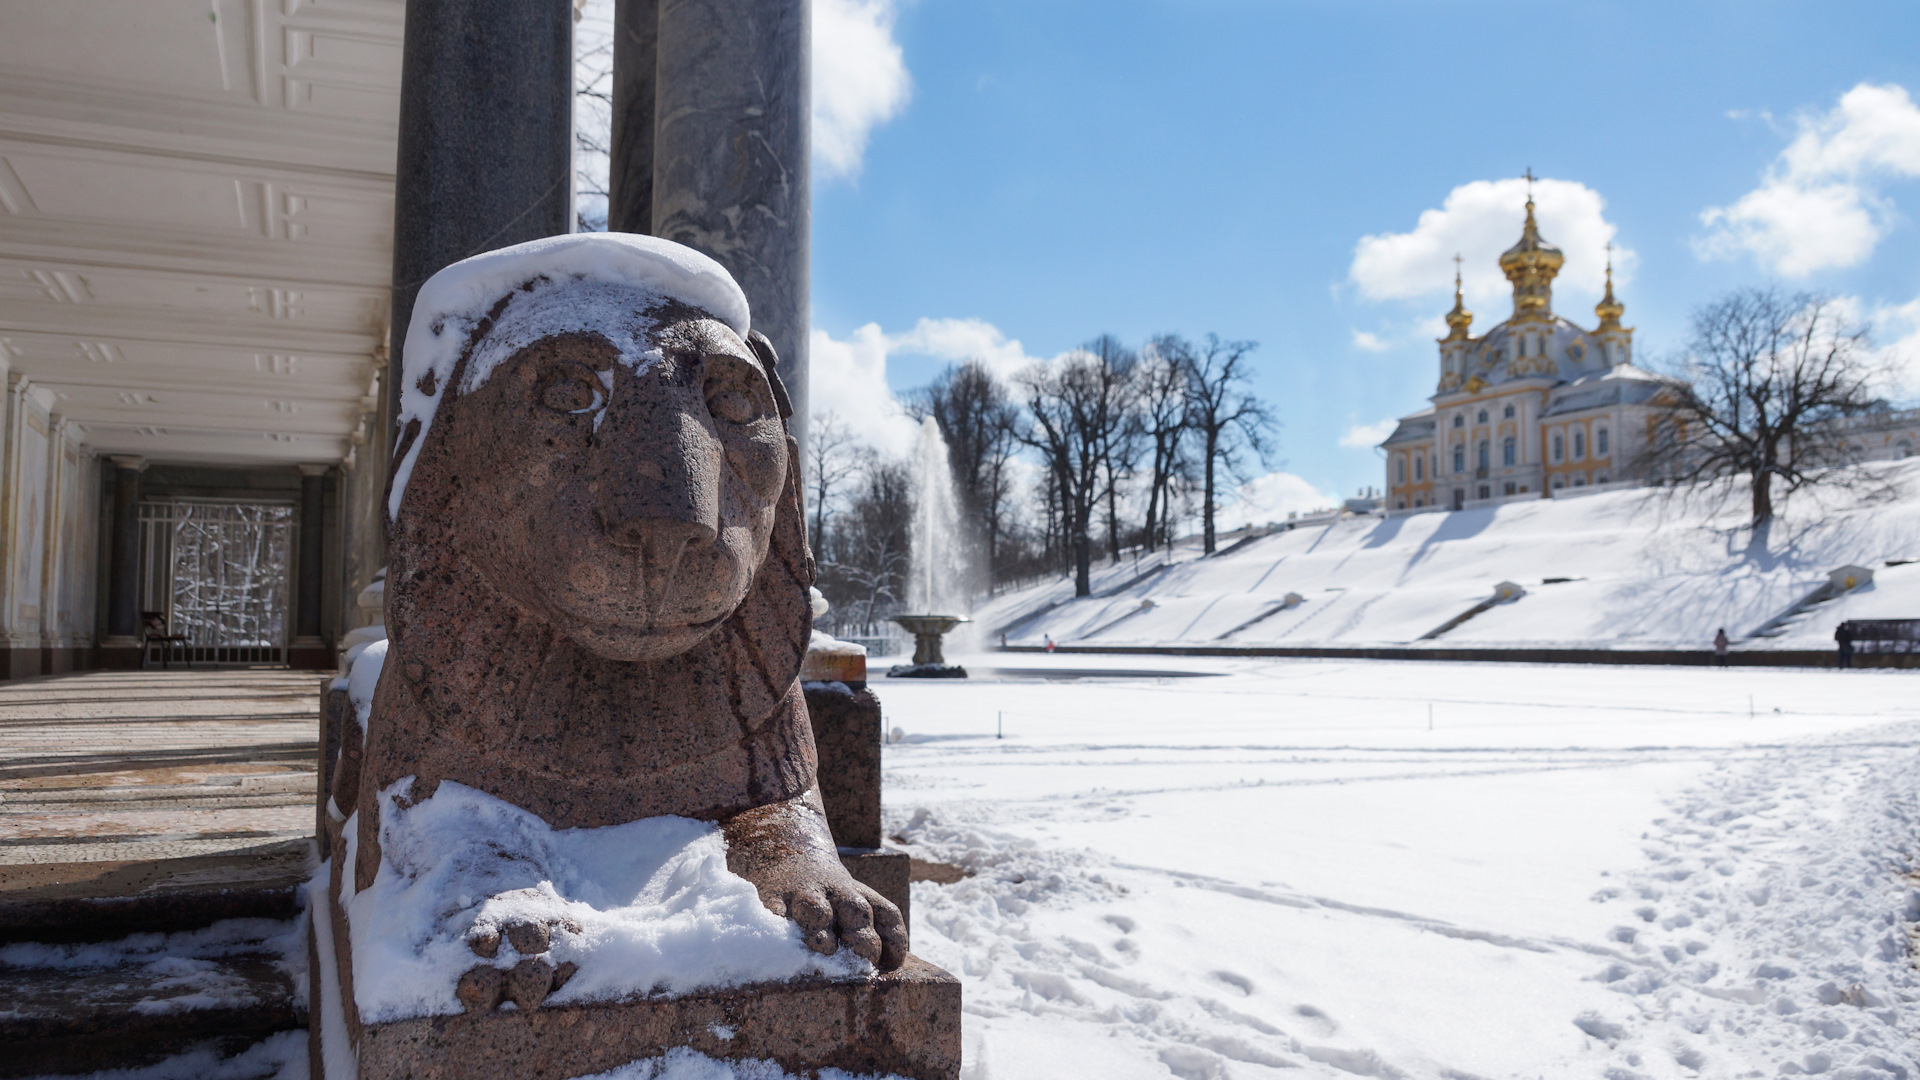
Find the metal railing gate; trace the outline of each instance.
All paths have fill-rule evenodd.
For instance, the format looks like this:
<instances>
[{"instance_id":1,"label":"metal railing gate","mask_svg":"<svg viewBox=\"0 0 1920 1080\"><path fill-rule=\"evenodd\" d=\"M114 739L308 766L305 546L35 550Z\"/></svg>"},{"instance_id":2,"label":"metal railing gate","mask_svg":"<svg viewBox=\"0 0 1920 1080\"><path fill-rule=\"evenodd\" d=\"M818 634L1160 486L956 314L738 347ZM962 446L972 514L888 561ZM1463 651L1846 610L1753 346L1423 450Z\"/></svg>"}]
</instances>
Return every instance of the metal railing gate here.
<instances>
[{"instance_id":1,"label":"metal railing gate","mask_svg":"<svg viewBox=\"0 0 1920 1080\"><path fill-rule=\"evenodd\" d=\"M178 500L140 503L140 595L146 662L227 665L286 663L294 506L277 504Z\"/></svg>"}]
</instances>

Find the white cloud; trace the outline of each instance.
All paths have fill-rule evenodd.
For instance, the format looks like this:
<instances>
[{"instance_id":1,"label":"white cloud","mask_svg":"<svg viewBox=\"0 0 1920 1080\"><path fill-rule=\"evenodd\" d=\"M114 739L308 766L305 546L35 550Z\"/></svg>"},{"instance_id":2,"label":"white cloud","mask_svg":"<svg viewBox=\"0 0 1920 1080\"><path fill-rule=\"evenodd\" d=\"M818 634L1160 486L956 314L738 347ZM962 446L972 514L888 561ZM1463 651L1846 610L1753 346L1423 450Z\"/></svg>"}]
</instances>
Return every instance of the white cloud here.
<instances>
[{"instance_id":1,"label":"white cloud","mask_svg":"<svg viewBox=\"0 0 1920 1080\"><path fill-rule=\"evenodd\" d=\"M1872 320L1878 339L1884 343L1881 347L1881 358L1886 363L1894 385L1889 392L1896 398L1910 401L1920 397L1920 297L1902 304L1881 305L1872 311Z\"/></svg>"},{"instance_id":2,"label":"white cloud","mask_svg":"<svg viewBox=\"0 0 1920 1080\"><path fill-rule=\"evenodd\" d=\"M913 445L917 429L886 383L888 344L886 336L877 324L869 323L856 329L847 341L836 340L823 330L813 329L810 340L808 397L815 415L832 410L866 443L888 456L905 456Z\"/></svg>"},{"instance_id":3,"label":"white cloud","mask_svg":"<svg viewBox=\"0 0 1920 1080\"><path fill-rule=\"evenodd\" d=\"M1008 338L998 327L977 318L922 318L908 332L887 337L891 351L914 355L923 355L958 363L979 359L1001 379L1009 378L1021 370L1041 360L1026 353L1020 341Z\"/></svg>"},{"instance_id":4,"label":"white cloud","mask_svg":"<svg viewBox=\"0 0 1920 1080\"><path fill-rule=\"evenodd\" d=\"M816 414L831 408L867 443L886 455L904 455L911 449L918 429L887 383L888 362L895 355L926 356L957 363L979 358L1002 380L1043 359L1028 355L1018 340L1010 339L993 324L974 318L922 318L907 332L889 335L875 322L858 327L846 340L836 339L823 330L814 329L810 341L809 399Z\"/></svg>"},{"instance_id":5,"label":"white cloud","mask_svg":"<svg viewBox=\"0 0 1920 1080\"><path fill-rule=\"evenodd\" d=\"M812 142L815 164L822 178L850 177L859 173L871 130L902 112L910 98L911 84L901 47L893 37L896 0L816 0L813 7L812 106Z\"/></svg>"},{"instance_id":6,"label":"white cloud","mask_svg":"<svg viewBox=\"0 0 1920 1080\"><path fill-rule=\"evenodd\" d=\"M1356 330L1351 331L1351 341L1355 347L1367 352L1384 352L1389 350L1391 346L1380 338L1375 332Z\"/></svg>"},{"instance_id":7,"label":"white cloud","mask_svg":"<svg viewBox=\"0 0 1920 1080\"><path fill-rule=\"evenodd\" d=\"M1332 493L1319 491L1310 481L1292 473L1277 471L1256 478L1240 486L1235 502L1216 510L1216 528L1224 531L1248 524L1261 524L1284 520L1288 513L1303 513L1330 508L1338 504Z\"/></svg>"},{"instance_id":8,"label":"white cloud","mask_svg":"<svg viewBox=\"0 0 1920 1080\"><path fill-rule=\"evenodd\" d=\"M1524 178L1474 181L1452 189L1440 208L1424 210L1410 232L1367 235L1357 243L1348 276L1364 297L1375 301L1445 295L1453 286L1455 254L1461 256L1467 306L1492 322L1507 316L1502 301L1511 296L1511 288L1497 265L1498 256L1521 236L1528 185ZM1532 184L1541 236L1564 252L1567 257L1554 289L1597 298L1603 288L1608 245L1614 238L1618 228L1604 219L1605 201L1597 191L1577 182L1542 178ZM1615 285L1630 282L1636 256L1630 249L1614 246Z\"/></svg>"},{"instance_id":9,"label":"white cloud","mask_svg":"<svg viewBox=\"0 0 1920 1080\"><path fill-rule=\"evenodd\" d=\"M1371 424L1352 424L1342 435L1339 440L1339 445L1345 448L1356 449L1372 449L1391 435L1397 426L1397 421L1393 419L1383 419Z\"/></svg>"},{"instance_id":10,"label":"white cloud","mask_svg":"<svg viewBox=\"0 0 1920 1080\"><path fill-rule=\"evenodd\" d=\"M1796 136L1769 167L1759 186L1730 205L1703 210L1700 220L1710 231L1696 242L1696 252L1703 258L1754 257L1765 269L1798 278L1822 269L1851 267L1866 260L1893 223L1893 205L1879 194L1883 179L1920 177L1920 112L1904 87L1861 83L1843 95L1835 108L1825 114L1799 116Z\"/></svg>"}]
</instances>

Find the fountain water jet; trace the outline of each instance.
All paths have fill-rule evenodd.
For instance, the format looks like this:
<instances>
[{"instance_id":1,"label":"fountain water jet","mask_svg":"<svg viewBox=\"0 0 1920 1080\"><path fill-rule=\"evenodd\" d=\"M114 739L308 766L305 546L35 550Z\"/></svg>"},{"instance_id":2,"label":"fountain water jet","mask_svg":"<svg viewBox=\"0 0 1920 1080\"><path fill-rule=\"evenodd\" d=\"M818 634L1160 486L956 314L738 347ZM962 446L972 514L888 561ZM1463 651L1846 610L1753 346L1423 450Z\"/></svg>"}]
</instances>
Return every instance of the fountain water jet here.
<instances>
[{"instance_id":1,"label":"fountain water jet","mask_svg":"<svg viewBox=\"0 0 1920 1080\"><path fill-rule=\"evenodd\" d=\"M942 636L969 619L957 613L970 605L973 576L969 556L972 547L965 542L946 443L933 416L923 418L913 460L916 487L908 595L909 604L924 614L895 616L892 620L916 636L914 663L893 667L887 674L894 677L965 678L965 668L946 663L942 648Z\"/></svg>"}]
</instances>

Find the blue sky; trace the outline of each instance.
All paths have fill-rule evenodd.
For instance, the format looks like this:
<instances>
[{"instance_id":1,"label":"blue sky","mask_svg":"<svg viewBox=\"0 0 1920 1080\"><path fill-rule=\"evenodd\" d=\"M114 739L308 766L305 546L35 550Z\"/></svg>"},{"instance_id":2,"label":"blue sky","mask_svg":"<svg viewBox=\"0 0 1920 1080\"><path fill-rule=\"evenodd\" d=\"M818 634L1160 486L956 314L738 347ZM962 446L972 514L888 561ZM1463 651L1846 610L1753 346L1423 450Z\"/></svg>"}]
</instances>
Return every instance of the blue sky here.
<instances>
[{"instance_id":1,"label":"blue sky","mask_svg":"<svg viewBox=\"0 0 1920 1080\"><path fill-rule=\"evenodd\" d=\"M815 403L870 416L862 399L880 378L897 391L922 384L952 359L978 353L1005 367L1065 351L1104 331L1134 342L1162 330L1259 340L1258 386L1283 422L1276 501L1379 483L1379 459L1355 430L1418 408L1433 388L1437 316L1449 306L1453 249L1465 252L1477 333L1510 314L1491 256L1518 236L1518 178L1529 165L1538 177L1543 231L1570 254L1556 310L1591 325L1605 243L1618 245L1621 296L1643 360L1678 347L1690 309L1737 285L1774 281L1852 296L1888 341L1920 346L1920 270L1913 217L1920 203L1920 5L1909 3L1419 4L1233 0L816 0Z\"/></svg>"}]
</instances>

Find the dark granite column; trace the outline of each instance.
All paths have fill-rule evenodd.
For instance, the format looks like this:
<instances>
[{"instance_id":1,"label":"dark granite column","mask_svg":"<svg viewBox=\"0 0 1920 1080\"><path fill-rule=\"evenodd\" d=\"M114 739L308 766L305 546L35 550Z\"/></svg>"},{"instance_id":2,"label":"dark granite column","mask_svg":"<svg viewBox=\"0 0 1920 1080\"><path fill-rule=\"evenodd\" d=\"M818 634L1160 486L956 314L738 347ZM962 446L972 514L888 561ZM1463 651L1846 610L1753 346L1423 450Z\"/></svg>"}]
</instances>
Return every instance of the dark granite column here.
<instances>
[{"instance_id":1,"label":"dark granite column","mask_svg":"<svg viewBox=\"0 0 1920 1080\"><path fill-rule=\"evenodd\" d=\"M655 127L655 90L659 0L616 0L614 22L612 127L610 152L608 230L652 235L653 167Z\"/></svg>"},{"instance_id":2,"label":"dark granite column","mask_svg":"<svg viewBox=\"0 0 1920 1080\"><path fill-rule=\"evenodd\" d=\"M328 666L322 631L322 603L324 555L324 482L330 466L302 464L299 468L302 475L297 554L297 581L295 605L295 636L290 648L289 662L296 668Z\"/></svg>"},{"instance_id":3,"label":"dark granite column","mask_svg":"<svg viewBox=\"0 0 1920 1080\"><path fill-rule=\"evenodd\" d=\"M109 459L114 469L114 493L108 579L108 608L107 635L101 646L108 649L133 649L137 647L139 633L139 531L138 510L141 471L146 467L143 457L113 456Z\"/></svg>"},{"instance_id":4,"label":"dark granite column","mask_svg":"<svg viewBox=\"0 0 1920 1080\"><path fill-rule=\"evenodd\" d=\"M504 246L572 231L572 6L569 0L410 0L406 3L395 205L391 370L400 372L405 337L417 290L435 272L466 257ZM399 378L389 384L389 415L397 413Z\"/></svg>"},{"instance_id":5,"label":"dark granite column","mask_svg":"<svg viewBox=\"0 0 1920 1080\"><path fill-rule=\"evenodd\" d=\"M794 405L793 431L804 445L808 414L807 374L810 217L810 6L807 0L652 0L657 9L653 115L651 232L708 253L728 268L748 295L754 328L767 335L780 356L780 373ZM616 145L614 190L626 187L617 173L635 168L636 141ZM636 98L614 102L614 116L627 127L641 107ZM629 22L643 24L642 6L629 0ZM628 43L629 54L644 47L638 40Z\"/></svg>"}]
</instances>

